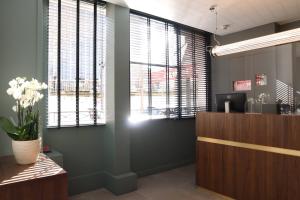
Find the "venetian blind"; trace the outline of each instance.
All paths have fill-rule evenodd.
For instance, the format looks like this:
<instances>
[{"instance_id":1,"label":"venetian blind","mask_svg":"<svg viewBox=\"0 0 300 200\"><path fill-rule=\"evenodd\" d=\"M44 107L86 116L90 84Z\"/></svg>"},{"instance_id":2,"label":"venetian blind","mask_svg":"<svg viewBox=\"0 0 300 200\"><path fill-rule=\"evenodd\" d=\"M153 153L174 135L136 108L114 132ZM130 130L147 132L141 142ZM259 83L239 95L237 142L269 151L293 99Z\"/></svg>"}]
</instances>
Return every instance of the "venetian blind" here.
<instances>
[{"instance_id":1,"label":"venetian blind","mask_svg":"<svg viewBox=\"0 0 300 200\"><path fill-rule=\"evenodd\" d=\"M105 3L95 0L87 1L89 0L49 0L48 31L48 83L49 87L48 92L48 126L60 127L63 126L69 126L94 125L105 122L104 108L105 100L104 96L105 94L105 57L106 47L105 43L106 39L106 12Z\"/></svg>"},{"instance_id":2,"label":"venetian blind","mask_svg":"<svg viewBox=\"0 0 300 200\"><path fill-rule=\"evenodd\" d=\"M130 67L131 119L135 120L159 118L177 118L194 117L197 111L205 111L209 109L209 58L205 49L208 44L208 36L199 31L192 30L174 23L131 12L130 19Z\"/></svg>"}]
</instances>

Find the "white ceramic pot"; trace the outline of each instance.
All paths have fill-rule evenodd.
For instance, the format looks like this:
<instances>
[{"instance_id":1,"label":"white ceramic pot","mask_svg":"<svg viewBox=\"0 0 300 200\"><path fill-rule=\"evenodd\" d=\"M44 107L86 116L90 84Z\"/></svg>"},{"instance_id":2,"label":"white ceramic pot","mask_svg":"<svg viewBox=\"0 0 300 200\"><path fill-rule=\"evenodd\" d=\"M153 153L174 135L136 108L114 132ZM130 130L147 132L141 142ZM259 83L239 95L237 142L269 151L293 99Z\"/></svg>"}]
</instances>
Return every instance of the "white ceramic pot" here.
<instances>
[{"instance_id":1,"label":"white ceramic pot","mask_svg":"<svg viewBox=\"0 0 300 200\"><path fill-rule=\"evenodd\" d=\"M12 140L12 147L15 158L17 163L20 164L24 165L25 164L31 164L36 162L41 149L41 140L40 138L36 140L24 141L18 141Z\"/></svg>"}]
</instances>

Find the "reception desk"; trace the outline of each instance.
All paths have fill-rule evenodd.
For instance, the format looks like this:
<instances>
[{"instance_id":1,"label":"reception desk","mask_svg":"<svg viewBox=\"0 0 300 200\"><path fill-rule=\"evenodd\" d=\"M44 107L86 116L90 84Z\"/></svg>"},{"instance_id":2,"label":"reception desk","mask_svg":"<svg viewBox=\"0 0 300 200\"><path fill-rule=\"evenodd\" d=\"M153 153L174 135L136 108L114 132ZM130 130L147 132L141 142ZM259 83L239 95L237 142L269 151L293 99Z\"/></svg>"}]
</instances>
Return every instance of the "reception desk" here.
<instances>
[{"instance_id":1,"label":"reception desk","mask_svg":"<svg viewBox=\"0 0 300 200\"><path fill-rule=\"evenodd\" d=\"M196 185L216 192L235 199L246 200L289 200L300 199L300 116L290 115L260 114L219 113L209 112L198 112L196 119L197 148L196 157Z\"/></svg>"}]
</instances>

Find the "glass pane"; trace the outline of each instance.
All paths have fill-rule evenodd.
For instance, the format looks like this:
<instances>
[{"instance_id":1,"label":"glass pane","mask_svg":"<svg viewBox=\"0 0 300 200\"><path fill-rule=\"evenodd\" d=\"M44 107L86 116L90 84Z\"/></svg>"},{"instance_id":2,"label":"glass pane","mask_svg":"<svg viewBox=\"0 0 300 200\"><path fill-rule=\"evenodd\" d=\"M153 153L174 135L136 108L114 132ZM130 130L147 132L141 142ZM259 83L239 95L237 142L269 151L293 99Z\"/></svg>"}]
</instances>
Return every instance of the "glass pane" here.
<instances>
[{"instance_id":1,"label":"glass pane","mask_svg":"<svg viewBox=\"0 0 300 200\"><path fill-rule=\"evenodd\" d=\"M130 90L131 102L130 100L131 108L131 116L134 120L134 118L141 120L142 119L147 119L149 118L148 113L148 83L148 67L147 65L143 65L131 64L130 69Z\"/></svg>"},{"instance_id":2,"label":"glass pane","mask_svg":"<svg viewBox=\"0 0 300 200\"><path fill-rule=\"evenodd\" d=\"M169 117L173 118L178 116L178 83L177 79L178 73L178 68L176 67L170 67L169 70L169 104L168 109L170 110L166 111L169 113Z\"/></svg>"},{"instance_id":3,"label":"glass pane","mask_svg":"<svg viewBox=\"0 0 300 200\"><path fill-rule=\"evenodd\" d=\"M93 63L94 47L94 25L93 21L94 17L94 8L93 4L87 3L81 0L80 5L80 34L79 32L80 37L79 41L80 41L79 70L79 122L81 125L90 124L94 124L94 109L93 88L93 73L94 75L93 69L94 61Z\"/></svg>"},{"instance_id":4,"label":"glass pane","mask_svg":"<svg viewBox=\"0 0 300 200\"><path fill-rule=\"evenodd\" d=\"M135 16L130 18L130 61L132 62L147 63L148 61L148 42L147 37L148 39L147 24L147 18L139 16L133 15L130 16Z\"/></svg>"},{"instance_id":5,"label":"glass pane","mask_svg":"<svg viewBox=\"0 0 300 200\"><path fill-rule=\"evenodd\" d=\"M97 91L97 123L105 123L105 87L106 79L105 81L106 67L105 69L106 63L106 26L107 22L106 21L106 13L104 8L98 7L97 12L98 19L97 20L97 69L96 67L97 73L97 79L96 81L97 85L96 89Z\"/></svg>"},{"instance_id":6,"label":"glass pane","mask_svg":"<svg viewBox=\"0 0 300 200\"><path fill-rule=\"evenodd\" d=\"M174 26L170 25L168 25L168 36L169 56L169 102L168 109L169 117L173 118L178 116L178 75L177 56L177 35Z\"/></svg>"},{"instance_id":7,"label":"glass pane","mask_svg":"<svg viewBox=\"0 0 300 200\"><path fill-rule=\"evenodd\" d=\"M151 50L151 57L150 55L152 65L161 65L166 66L166 49L167 45L166 40L166 32L165 23L155 20L151 20L150 23L150 40L151 46L150 44Z\"/></svg>"},{"instance_id":8,"label":"glass pane","mask_svg":"<svg viewBox=\"0 0 300 200\"><path fill-rule=\"evenodd\" d=\"M76 124L76 99L75 95L76 91L76 1L62 0L61 15L61 125L64 126L72 125Z\"/></svg>"},{"instance_id":9,"label":"glass pane","mask_svg":"<svg viewBox=\"0 0 300 200\"><path fill-rule=\"evenodd\" d=\"M182 115L185 116L192 116L195 114L194 110L195 106L194 85L194 79L193 75L194 71L193 64L193 52L192 37L192 33L183 31L181 33L181 85L181 89L182 93L181 98L181 107Z\"/></svg>"},{"instance_id":10,"label":"glass pane","mask_svg":"<svg viewBox=\"0 0 300 200\"><path fill-rule=\"evenodd\" d=\"M152 118L165 118L166 116L167 101L166 86L166 67L163 67L151 66L151 77L152 97L152 105L151 110Z\"/></svg>"},{"instance_id":11,"label":"glass pane","mask_svg":"<svg viewBox=\"0 0 300 200\"><path fill-rule=\"evenodd\" d=\"M50 0L49 3L49 22L48 26L49 31L48 38L48 126L57 126L58 124L58 108L57 87L57 47L58 25L58 5L57 0Z\"/></svg>"},{"instance_id":12,"label":"glass pane","mask_svg":"<svg viewBox=\"0 0 300 200\"><path fill-rule=\"evenodd\" d=\"M196 75L196 99L197 99L196 103L196 107L197 111L207 111L207 61L205 47L205 40L204 36L197 34L195 36L195 55Z\"/></svg>"}]
</instances>

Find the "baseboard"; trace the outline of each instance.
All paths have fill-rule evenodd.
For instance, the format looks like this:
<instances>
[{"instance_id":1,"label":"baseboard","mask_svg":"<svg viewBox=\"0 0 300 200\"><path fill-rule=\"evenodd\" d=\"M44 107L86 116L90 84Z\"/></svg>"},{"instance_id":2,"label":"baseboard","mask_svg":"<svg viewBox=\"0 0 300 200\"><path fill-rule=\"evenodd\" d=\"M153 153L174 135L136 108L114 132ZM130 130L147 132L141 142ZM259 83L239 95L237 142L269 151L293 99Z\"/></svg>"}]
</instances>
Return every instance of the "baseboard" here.
<instances>
[{"instance_id":1,"label":"baseboard","mask_svg":"<svg viewBox=\"0 0 300 200\"><path fill-rule=\"evenodd\" d=\"M137 176L135 173L131 172L119 175L114 175L109 172L104 172L105 182L105 187L113 193L117 195L123 194L126 193L131 192L137 189Z\"/></svg>"},{"instance_id":2,"label":"baseboard","mask_svg":"<svg viewBox=\"0 0 300 200\"><path fill-rule=\"evenodd\" d=\"M135 172L138 176L139 177L147 176L153 174L159 173L165 171L180 167L186 165L191 164L195 162L195 159L193 158L191 158L186 160L174 163L170 163L170 164L163 165L153 168Z\"/></svg>"},{"instance_id":3,"label":"baseboard","mask_svg":"<svg viewBox=\"0 0 300 200\"><path fill-rule=\"evenodd\" d=\"M104 187L104 183L105 175L104 176L103 172L94 172L96 173L92 173L84 175L74 177L70 177L68 180L69 188L69 195L73 195L86 192Z\"/></svg>"},{"instance_id":4,"label":"baseboard","mask_svg":"<svg viewBox=\"0 0 300 200\"><path fill-rule=\"evenodd\" d=\"M153 168L135 172L136 173L130 172L119 175L114 175L109 172L104 172L102 171L74 177L70 177L68 180L69 188L69 195L73 195L99 189L104 187L109 190L113 193L117 195L127 193L133 191L137 189L137 177L141 177L162 172L176 168L186 165L194 163L194 159L189 159L182 161L164 165Z\"/></svg>"}]
</instances>

